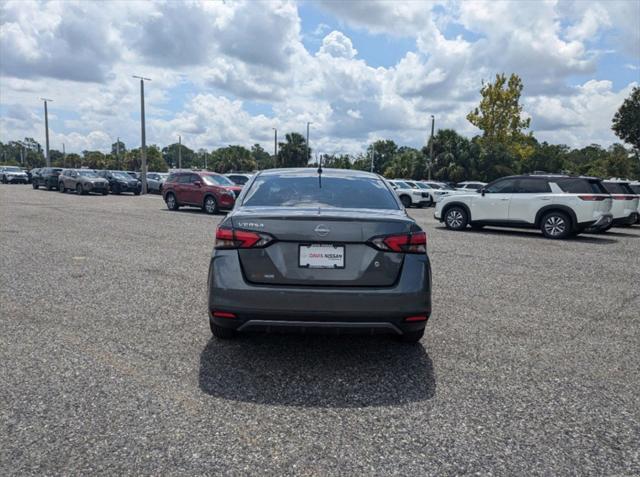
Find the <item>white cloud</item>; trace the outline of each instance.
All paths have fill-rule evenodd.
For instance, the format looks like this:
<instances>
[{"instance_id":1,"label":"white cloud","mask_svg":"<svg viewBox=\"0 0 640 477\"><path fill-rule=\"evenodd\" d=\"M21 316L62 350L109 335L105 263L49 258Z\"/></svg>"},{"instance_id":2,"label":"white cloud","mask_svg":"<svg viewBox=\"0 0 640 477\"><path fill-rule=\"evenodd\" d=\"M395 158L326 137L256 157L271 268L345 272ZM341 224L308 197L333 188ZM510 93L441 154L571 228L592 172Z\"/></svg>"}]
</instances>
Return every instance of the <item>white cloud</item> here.
<instances>
[{"instance_id":1,"label":"white cloud","mask_svg":"<svg viewBox=\"0 0 640 477\"><path fill-rule=\"evenodd\" d=\"M180 133L192 148L260 143L270 151L273 126L281 132L304 131L305 122L311 121L312 147L321 152L360 152L374 138L391 138L407 145L423 146L430 126L430 115L435 113L438 127L451 127L468 136L478 133L464 118L477 102L482 79L491 81L496 73L516 72L524 78L524 108L532 117L536 137L580 146L598 140L605 144L616 140L610 130L610 117L630 90L605 81L587 81L596 68L605 44L617 54L626 55L619 68L636 70L640 11L632 2L576 1L514 2L488 1L425 1L321 2L321 7L336 19L334 27L322 23L303 33L296 3L288 1L251 1L215 2L194 0L185 2L4 2L0 7L0 136L2 140L31 136L43 143L41 95L54 98L50 108L52 147L60 148L64 140L68 150L108 149L118 135L132 148L139 144L139 83L130 76L138 73L153 79L145 86L149 143L168 144ZM364 42L371 37L407 37L416 42L392 67L372 67L369 60L370 48ZM349 28L355 28L364 34L349 35ZM581 86L570 86L580 77Z\"/></svg>"},{"instance_id":2,"label":"white cloud","mask_svg":"<svg viewBox=\"0 0 640 477\"><path fill-rule=\"evenodd\" d=\"M357 54L357 50L353 46L351 40L341 32L334 30L324 38L318 54L326 54L335 57L350 59L354 58Z\"/></svg>"}]
</instances>

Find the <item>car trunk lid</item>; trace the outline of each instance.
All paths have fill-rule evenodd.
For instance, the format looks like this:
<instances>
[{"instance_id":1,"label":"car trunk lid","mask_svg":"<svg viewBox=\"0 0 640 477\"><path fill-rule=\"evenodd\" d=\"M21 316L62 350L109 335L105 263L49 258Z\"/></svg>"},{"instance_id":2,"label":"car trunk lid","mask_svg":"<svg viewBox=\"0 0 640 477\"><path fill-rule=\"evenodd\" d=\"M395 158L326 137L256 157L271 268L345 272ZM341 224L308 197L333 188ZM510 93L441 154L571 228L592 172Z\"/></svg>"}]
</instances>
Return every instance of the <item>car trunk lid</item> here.
<instances>
[{"instance_id":1,"label":"car trunk lid","mask_svg":"<svg viewBox=\"0 0 640 477\"><path fill-rule=\"evenodd\" d=\"M276 241L265 248L245 249L238 250L240 260L245 278L252 283L276 285L303 286L390 286L394 284L402 267L404 255L400 253L383 252L371 246L368 241L375 236L410 233L416 224L401 211L386 210L318 209L261 208L243 208L232 217L233 228L271 234ZM342 260L333 264L335 268L314 268L317 264L309 266L307 260L310 252L324 250L313 246L322 245L335 248L326 250L332 253L343 254Z\"/></svg>"}]
</instances>

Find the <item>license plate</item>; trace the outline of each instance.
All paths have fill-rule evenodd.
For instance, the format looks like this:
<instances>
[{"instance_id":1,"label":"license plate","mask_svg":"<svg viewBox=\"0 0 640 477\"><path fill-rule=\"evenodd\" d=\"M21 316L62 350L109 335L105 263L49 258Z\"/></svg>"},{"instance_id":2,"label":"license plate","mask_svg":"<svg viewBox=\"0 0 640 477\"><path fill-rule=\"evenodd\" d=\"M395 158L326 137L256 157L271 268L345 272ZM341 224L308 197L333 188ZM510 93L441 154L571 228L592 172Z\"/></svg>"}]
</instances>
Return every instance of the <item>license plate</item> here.
<instances>
[{"instance_id":1,"label":"license plate","mask_svg":"<svg viewBox=\"0 0 640 477\"><path fill-rule=\"evenodd\" d=\"M303 268L329 269L344 268L344 246L322 244L316 245L301 245L299 248L299 266Z\"/></svg>"}]
</instances>

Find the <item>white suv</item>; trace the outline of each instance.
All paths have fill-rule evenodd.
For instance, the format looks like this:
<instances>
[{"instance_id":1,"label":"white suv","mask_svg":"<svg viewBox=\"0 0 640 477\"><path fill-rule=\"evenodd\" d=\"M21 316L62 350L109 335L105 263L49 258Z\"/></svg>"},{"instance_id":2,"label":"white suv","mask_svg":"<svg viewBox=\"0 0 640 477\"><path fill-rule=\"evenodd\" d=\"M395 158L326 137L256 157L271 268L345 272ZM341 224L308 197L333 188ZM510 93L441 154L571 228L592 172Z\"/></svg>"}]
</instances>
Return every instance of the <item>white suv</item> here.
<instances>
[{"instance_id":1,"label":"white suv","mask_svg":"<svg viewBox=\"0 0 640 477\"><path fill-rule=\"evenodd\" d=\"M629 184L634 193L640 197L640 181L634 181ZM640 223L640 199L639 202L637 213L637 223Z\"/></svg>"},{"instance_id":2,"label":"white suv","mask_svg":"<svg viewBox=\"0 0 640 477\"><path fill-rule=\"evenodd\" d=\"M414 205L418 207L428 206L433 203L433 199L429 193L419 188L413 186L402 180L389 180L388 182L391 184L397 195L405 208L408 208Z\"/></svg>"},{"instance_id":3,"label":"white suv","mask_svg":"<svg viewBox=\"0 0 640 477\"><path fill-rule=\"evenodd\" d=\"M611 195L613 202L611 211L613 218L612 222L609 227L628 226L632 225L638 220L638 205L639 199L628 181L613 179L603 181L603 185Z\"/></svg>"},{"instance_id":4,"label":"white suv","mask_svg":"<svg viewBox=\"0 0 640 477\"><path fill-rule=\"evenodd\" d=\"M454 195L445 197L435 205L435 218L445 223L446 227L453 230L463 230L469 225L476 229L485 225L515 227L539 228L547 238L560 239L579 234L588 228L597 229L606 228L612 222L611 208L613 200L598 178L545 175L524 175L507 177L495 180L479 191L463 195Z\"/></svg>"}]
</instances>

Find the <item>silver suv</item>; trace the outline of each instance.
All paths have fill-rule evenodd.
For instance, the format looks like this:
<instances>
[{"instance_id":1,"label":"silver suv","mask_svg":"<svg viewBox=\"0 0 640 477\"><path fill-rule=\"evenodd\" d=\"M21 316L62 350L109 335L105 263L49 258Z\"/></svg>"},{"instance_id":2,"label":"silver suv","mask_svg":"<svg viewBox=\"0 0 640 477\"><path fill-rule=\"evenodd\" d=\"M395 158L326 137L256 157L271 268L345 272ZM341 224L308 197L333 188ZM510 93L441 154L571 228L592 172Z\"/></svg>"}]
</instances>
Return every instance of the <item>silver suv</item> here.
<instances>
[{"instance_id":1,"label":"silver suv","mask_svg":"<svg viewBox=\"0 0 640 477\"><path fill-rule=\"evenodd\" d=\"M561 239L584 232L587 228L599 230L608 227L612 221L612 199L599 178L558 175L524 175L505 177L494 181L478 191L462 195L455 195L444 197L436 204L435 218L445 223L446 227L453 230L463 230L469 225L473 228L480 228L486 225L512 227L539 228L546 238Z\"/></svg>"}]
</instances>

